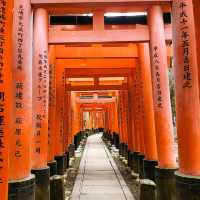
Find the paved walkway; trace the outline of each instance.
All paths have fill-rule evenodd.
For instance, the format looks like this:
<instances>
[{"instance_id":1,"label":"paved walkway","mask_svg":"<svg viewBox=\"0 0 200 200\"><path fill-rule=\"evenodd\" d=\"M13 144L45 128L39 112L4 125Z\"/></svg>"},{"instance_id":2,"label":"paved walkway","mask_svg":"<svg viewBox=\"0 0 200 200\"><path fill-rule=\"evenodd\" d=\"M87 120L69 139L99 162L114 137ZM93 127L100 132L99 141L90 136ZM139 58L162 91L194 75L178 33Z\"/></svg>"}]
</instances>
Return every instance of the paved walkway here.
<instances>
[{"instance_id":1,"label":"paved walkway","mask_svg":"<svg viewBox=\"0 0 200 200\"><path fill-rule=\"evenodd\" d=\"M130 200L134 200L134 199L129 189L119 171L114 161L109 152L105 146L101 138L101 134L97 134L89 137L84 151L79 170L76 180L74 188L72 194L71 200Z\"/></svg>"}]
</instances>

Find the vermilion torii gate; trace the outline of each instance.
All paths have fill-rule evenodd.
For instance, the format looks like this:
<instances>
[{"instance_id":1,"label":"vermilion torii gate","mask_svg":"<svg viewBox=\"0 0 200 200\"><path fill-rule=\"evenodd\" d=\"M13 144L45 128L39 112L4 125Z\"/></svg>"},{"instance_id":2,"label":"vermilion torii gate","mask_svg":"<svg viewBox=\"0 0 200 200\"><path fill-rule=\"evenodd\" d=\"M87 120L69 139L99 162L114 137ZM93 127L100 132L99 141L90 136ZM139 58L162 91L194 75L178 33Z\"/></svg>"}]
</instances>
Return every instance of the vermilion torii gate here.
<instances>
[{"instance_id":1,"label":"vermilion torii gate","mask_svg":"<svg viewBox=\"0 0 200 200\"><path fill-rule=\"evenodd\" d=\"M200 41L199 16L200 2L193 0L98 0L27 0L1 0L0 5L0 42L0 113L0 199L41 200L50 199L50 176L57 174L62 178L74 137L83 131L83 111L87 106L77 101L81 95L80 91L89 91L93 94L98 91L111 93L112 98L116 98L114 102L104 102L102 118L105 131L113 136L113 132L120 138L120 144L121 156L128 160L128 165L142 178L153 180L157 185L157 195L159 200L172 199L184 200L193 199L200 199L199 181L200 171L200 133L199 72L198 66L200 61L199 50ZM173 149L173 129L167 69L169 65L170 49L169 44L173 42L173 56L175 73L177 128L179 152L179 162L177 166ZM104 13L109 12L142 12L147 12L148 25L120 26L109 26L104 24ZM54 26L49 24L48 17L52 15L93 13L93 25L86 27L78 26ZM163 23L163 12L172 12L172 26ZM97 109L95 102L91 102L89 107ZM82 78L90 79L83 82ZM93 114L92 120L97 117Z\"/></svg>"}]
</instances>

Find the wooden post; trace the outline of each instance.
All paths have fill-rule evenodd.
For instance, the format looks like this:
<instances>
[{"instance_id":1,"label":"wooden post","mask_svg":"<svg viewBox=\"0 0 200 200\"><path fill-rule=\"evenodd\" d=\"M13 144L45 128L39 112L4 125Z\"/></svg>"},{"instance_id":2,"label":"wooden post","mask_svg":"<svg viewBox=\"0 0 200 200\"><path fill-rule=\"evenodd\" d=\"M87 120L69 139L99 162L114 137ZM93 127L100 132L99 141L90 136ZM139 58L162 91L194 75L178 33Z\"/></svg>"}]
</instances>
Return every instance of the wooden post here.
<instances>
[{"instance_id":1,"label":"wooden post","mask_svg":"<svg viewBox=\"0 0 200 200\"><path fill-rule=\"evenodd\" d=\"M199 2L188 0L179 1L175 0L173 3L172 17L173 27L173 39L174 61L175 72L176 92L176 101L177 123L177 128L179 151L179 169L176 173L176 183L177 187L176 190L177 194L176 198L179 200L194 199L199 199L200 193L200 162L199 158L200 148L200 113L199 90L199 80L198 76L199 68L199 55L198 55L200 44L197 32L199 31L198 16L196 12L200 7Z\"/></svg>"},{"instance_id":2,"label":"wooden post","mask_svg":"<svg viewBox=\"0 0 200 200\"><path fill-rule=\"evenodd\" d=\"M145 146L144 139L145 141L144 134L144 104L143 93L142 91L143 87L141 73L141 68L139 65L136 69L135 74L135 93L136 111L136 117L137 121L136 124L138 133L139 143L139 154L137 155L138 165L138 169L140 178L144 178L143 160L145 156L146 151Z\"/></svg>"},{"instance_id":3,"label":"wooden post","mask_svg":"<svg viewBox=\"0 0 200 200\"><path fill-rule=\"evenodd\" d=\"M1 40L0 47L1 51L0 52L0 60L1 66L0 75L1 73L0 82L0 116L1 120L0 127L0 180L0 199L4 200L8 200L8 182L9 170L8 166L9 160L9 138L13 127L12 120L13 115L12 114L12 106L13 102L12 89L13 82L12 81L12 53L11 55L12 49L12 19L13 1L6 1L5 5L2 0L0 3L0 16L4 16L1 20L1 26L0 24L1 29L0 36Z\"/></svg>"},{"instance_id":4,"label":"wooden post","mask_svg":"<svg viewBox=\"0 0 200 200\"><path fill-rule=\"evenodd\" d=\"M33 72L33 125L34 131L33 148L33 152L32 171L36 176L36 199L45 199L43 200L49 199L49 182L50 170L47 166L48 144L48 113L49 91L49 74L48 51L48 14L46 10L41 8L35 9L34 18L34 39Z\"/></svg>"},{"instance_id":5,"label":"wooden post","mask_svg":"<svg viewBox=\"0 0 200 200\"><path fill-rule=\"evenodd\" d=\"M64 121L63 123L64 116L64 103L65 85L65 70L59 67L60 66L56 64L55 69L56 67L55 75L56 73L56 120L57 118L56 122L55 145L56 145L55 152L55 159L57 162L57 171L58 175L63 175L64 173L65 160L66 156L64 150L64 145L63 141L64 137Z\"/></svg>"},{"instance_id":6,"label":"wooden post","mask_svg":"<svg viewBox=\"0 0 200 200\"><path fill-rule=\"evenodd\" d=\"M140 60L141 73L142 85L143 100L144 114L144 140L145 150L144 171L144 177L148 179L155 180L155 165L156 167L158 163L157 160L157 151L156 140L155 123L154 119L153 100L152 88L151 73L150 57L149 52L149 44L147 43L141 43L138 48L139 52Z\"/></svg>"},{"instance_id":7,"label":"wooden post","mask_svg":"<svg viewBox=\"0 0 200 200\"><path fill-rule=\"evenodd\" d=\"M155 121L156 133L156 137L158 156L158 167L156 171L157 186L158 194L158 198L163 200L173 198L174 194L174 172L177 166L173 149L173 145L174 141L173 136L173 129L171 108L169 86L168 75L167 56L166 49L164 27L162 7L158 6L153 6L149 9L148 16L148 21L150 32L150 51L151 55L152 75L153 89L154 103ZM165 175L163 179L164 173Z\"/></svg>"},{"instance_id":8,"label":"wooden post","mask_svg":"<svg viewBox=\"0 0 200 200\"><path fill-rule=\"evenodd\" d=\"M32 13L30 1L18 0L20 1L14 1L13 36L13 66L13 99L14 97L13 106L13 116L14 126L11 133L10 137L10 141L9 178L9 198L13 198L13 195L17 199L34 199L35 195L34 183L35 179L33 175L31 175L31 157L32 133L33 133L32 128L32 32L33 28ZM24 185L30 188L29 192L26 191Z\"/></svg>"},{"instance_id":9,"label":"wooden post","mask_svg":"<svg viewBox=\"0 0 200 200\"><path fill-rule=\"evenodd\" d=\"M49 48L49 102L48 115L49 119L48 124L48 165L50 168L50 176L57 174L57 164L54 157L55 157L55 146L56 130L55 132L56 126L56 87L55 70L56 52L55 45L50 45Z\"/></svg>"}]
</instances>

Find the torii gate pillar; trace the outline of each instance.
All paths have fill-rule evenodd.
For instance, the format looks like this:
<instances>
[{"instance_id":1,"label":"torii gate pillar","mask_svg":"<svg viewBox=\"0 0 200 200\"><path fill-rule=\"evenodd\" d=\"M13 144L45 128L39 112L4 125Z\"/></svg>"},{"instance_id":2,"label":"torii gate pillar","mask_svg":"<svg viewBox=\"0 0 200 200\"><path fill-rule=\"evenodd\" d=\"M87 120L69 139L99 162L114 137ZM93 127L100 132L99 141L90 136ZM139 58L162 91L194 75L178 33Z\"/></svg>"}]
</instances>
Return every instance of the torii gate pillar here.
<instances>
[{"instance_id":1,"label":"torii gate pillar","mask_svg":"<svg viewBox=\"0 0 200 200\"><path fill-rule=\"evenodd\" d=\"M13 118L14 124L10 135L11 141L10 139L9 168L9 199L26 200L35 200L35 179L34 175L31 175L31 158L32 132L32 26L33 20L32 16L31 5L29 1L19 0L14 2L14 7L13 28L14 28L12 41L13 47L13 57L12 61L13 71L13 94L14 100L12 101L13 105Z\"/></svg>"},{"instance_id":2,"label":"torii gate pillar","mask_svg":"<svg viewBox=\"0 0 200 200\"><path fill-rule=\"evenodd\" d=\"M155 178L155 167L158 164L156 140L155 125L154 115L153 104L152 83L151 78L151 68L149 50L149 44L147 43L142 43L138 46L140 58L141 76L142 81L143 99L144 105L143 103L144 111L144 138L145 154L145 158L143 162L144 168L144 178L154 180Z\"/></svg>"},{"instance_id":3,"label":"torii gate pillar","mask_svg":"<svg viewBox=\"0 0 200 200\"><path fill-rule=\"evenodd\" d=\"M171 108L169 87L168 74L167 53L166 49L164 29L163 14L161 6L155 5L150 8L148 12L148 22L150 33L150 48L151 56L152 74L154 105L155 119L156 137L158 156L158 166L156 169L156 178L158 194L158 200L173 199L175 194L174 187L175 189L174 180L174 172L176 169L176 162L174 153L173 148L173 132L172 115Z\"/></svg>"},{"instance_id":4,"label":"torii gate pillar","mask_svg":"<svg viewBox=\"0 0 200 200\"><path fill-rule=\"evenodd\" d=\"M36 200L49 200L50 191L49 186L50 169L47 165L48 149L48 113L49 91L49 74L48 51L48 14L46 10L41 8L35 9L34 18L34 53L33 58L34 56L33 63L33 126L34 130L33 149L33 162L32 171L36 176Z\"/></svg>"},{"instance_id":5,"label":"torii gate pillar","mask_svg":"<svg viewBox=\"0 0 200 200\"><path fill-rule=\"evenodd\" d=\"M11 54L12 38L11 39L12 33L12 15L13 5L12 1L7 1L4 4L1 0L0 7L0 15L3 16L1 20L1 29L0 36L1 40L0 47L1 50L0 55L1 70L0 87L0 114L1 118L0 129L0 167L0 200L8 200L8 180L9 170L8 166L9 160L8 162L9 146L9 137L11 132L12 124L12 100L13 102L12 93L12 70L11 66L12 66L11 60L12 60Z\"/></svg>"},{"instance_id":6,"label":"torii gate pillar","mask_svg":"<svg viewBox=\"0 0 200 200\"><path fill-rule=\"evenodd\" d=\"M199 89L198 73L199 67L198 53L199 49L199 39L196 34L200 26L197 23L195 27L195 20L198 21L197 13L193 13L195 9L198 13L200 5L198 0L196 3L198 5L194 5L195 1L190 0L182 0L184 1L173 0L173 34L174 56L175 77L176 85L176 101L177 123L177 128L179 151L179 169L176 173L176 190L177 194L176 198L177 200L200 199L200 161L199 157L200 153L200 112Z\"/></svg>"}]
</instances>

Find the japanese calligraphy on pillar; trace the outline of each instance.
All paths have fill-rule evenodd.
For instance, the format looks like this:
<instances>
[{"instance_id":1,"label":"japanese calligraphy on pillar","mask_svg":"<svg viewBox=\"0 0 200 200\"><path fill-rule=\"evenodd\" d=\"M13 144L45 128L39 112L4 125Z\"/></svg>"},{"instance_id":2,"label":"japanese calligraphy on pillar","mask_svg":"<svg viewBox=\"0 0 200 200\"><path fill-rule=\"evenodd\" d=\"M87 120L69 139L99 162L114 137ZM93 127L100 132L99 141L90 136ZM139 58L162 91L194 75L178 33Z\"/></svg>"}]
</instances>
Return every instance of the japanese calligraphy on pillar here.
<instances>
[{"instance_id":1,"label":"japanese calligraphy on pillar","mask_svg":"<svg viewBox=\"0 0 200 200\"><path fill-rule=\"evenodd\" d=\"M55 65L51 64L49 66L49 106L55 106L55 101L56 103L55 97L56 99L55 94Z\"/></svg>"},{"instance_id":2,"label":"japanese calligraphy on pillar","mask_svg":"<svg viewBox=\"0 0 200 200\"><path fill-rule=\"evenodd\" d=\"M183 50L183 88L191 88L192 86L192 78L190 62L189 54L190 50L189 40L190 40L188 16L187 6L188 2L184 0L181 0L179 4L179 16L180 30L181 46Z\"/></svg>"},{"instance_id":3,"label":"japanese calligraphy on pillar","mask_svg":"<svg viewBox=\"0 0 200 200\"><path fill-rule=\"evenodd\" d=\"M55 107L56 101L56 97L55 93L56 95L55 80L55 66L54 64L50 64L49 67L49 111L50 111L49 115L53 115L52 110L53 107ZM49 116L48 131L48 144L52 143L51 142L51 138L52 140L50 132L53 131L51 126L54 122L51 120L53 119L52 116Z\"/></svg>"},{"instance_id":4,"label":"japanese calligraphy on pillar","mask_svg":"<svg viewBox=\"0 0 200 200\"><path fill-rule=\"evenodd\" d=\"M24 26L23 22L24 18L24 10L23 5L19 5L18 10L18 19L17 36L17 69L22 70L23 58L23 49L24 33Z\"/></svg>"},{"instance_id":5,"label":"japanese calligraphy on pillar","mask_svg":"<svg viewBox=\"0 0 200 200\"><path fill-rule=\"evenodd\" d=\"M159 53L158 52L159 50L157 46L154 46L153 49L153 61L154 69L155 83L156 87L155 89L156 97L155 102L158 108L163 108L163 99L161 87L160 69Z\"/></svg>"},{"instance_id":6,"label":"japanese calligraphy on pillar","mask_svg":"<svg viewBox=\"0 0 200 200\"><path fill-rule=\"evenodd\" d=\"M16 114L15 121L15 147L15 157L19 158L22 157L22 144L21 137L24 132L23 127L24 120L23 117L23 111L22 111L24 107L23 102L23 97L24 83L21 77L23 77L24 73L23 66L23 53L24 33L24 22L23 24L24 18L24 10L23 5L19 5L17 9L17 42L16 49L17 47L16 56L16 67L15 71L17 75L16 77L15 90L15 110Z\"/></svg>"},{"instance_id":7,"label":"japanese calligraphy on pillar","mask_svg":"<svg viewBox=\"0 0 200 200\"><path fill-rule=\"evenodd\" d=\"M49 75L48 62L48 56L47 51L43 51L45 52L39 54L38 57L38 66L37 64L38 70L37 68L38 74L35 75L38 76L37 89L37 98L36 100L39 105L41 105L41 110L38 110L35 116L35 134L36 138L35 145L35 152L39 154L41 153L41 134L43 134L42 131L45 125L43 122L48 119L48 115L47 111L48 107L47 97L49 92L48 73Z\"/></svg>"}]
</instances>

